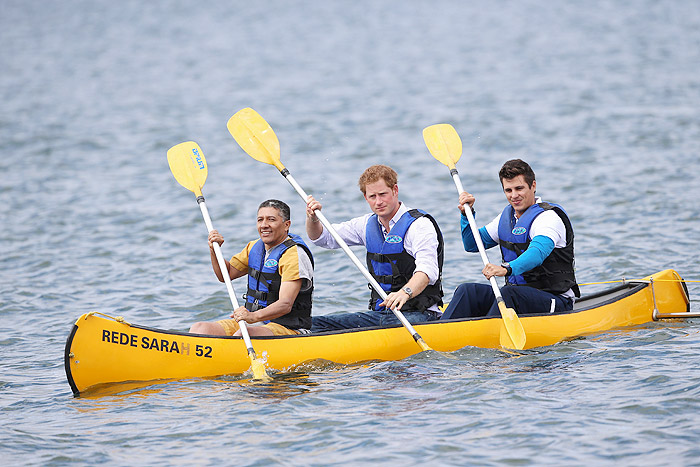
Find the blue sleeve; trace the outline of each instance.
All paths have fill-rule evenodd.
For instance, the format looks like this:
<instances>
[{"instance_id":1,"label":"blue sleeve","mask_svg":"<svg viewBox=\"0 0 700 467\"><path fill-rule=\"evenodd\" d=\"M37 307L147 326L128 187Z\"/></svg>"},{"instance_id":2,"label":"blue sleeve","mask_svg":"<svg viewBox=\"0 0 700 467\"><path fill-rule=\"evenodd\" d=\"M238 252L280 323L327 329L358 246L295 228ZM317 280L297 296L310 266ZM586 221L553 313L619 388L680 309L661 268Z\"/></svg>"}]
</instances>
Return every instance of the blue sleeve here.
<instances>
[{"instance_id":1,"label":"blue sleeve","mask_svg":"<svg viewBox=\"0 0 700 467\"><path fill-rule=\"evenodd\" d=\"M542 264L545 259L550 255L554 248L554 241L548 237L543 235L538 235L532 239L527 249L516 259L509 263L512 269L512 275L519 275L531 270L536 267Z\"/></svg>"},{"instance_id":2,"label":"blue sleeve","mask_svg":"<svg viewBox=\"0 0 700 467\"><path fill-rule=\"evenodd\" d=\"M469 252L477 252L479 251L470 226L469 225L468 219L463 213L461 216L461 231L463 243L465 250ZM478 231L486 249L496 246L497 244L489 235L485 227L481 227Z\"/></svg>"}]
</instances>

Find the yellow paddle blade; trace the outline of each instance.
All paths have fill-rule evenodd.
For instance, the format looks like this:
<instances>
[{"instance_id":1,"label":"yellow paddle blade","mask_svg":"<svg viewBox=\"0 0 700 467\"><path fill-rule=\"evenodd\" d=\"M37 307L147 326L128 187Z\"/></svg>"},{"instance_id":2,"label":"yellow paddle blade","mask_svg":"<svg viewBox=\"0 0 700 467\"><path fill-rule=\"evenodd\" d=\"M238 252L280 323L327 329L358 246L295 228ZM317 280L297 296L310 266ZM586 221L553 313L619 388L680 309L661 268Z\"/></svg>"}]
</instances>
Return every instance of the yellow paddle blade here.
<instances>
[{"instance_id":1,"label":"yellow paddle blade","mask_svg":"<svg viewBox=\"0 0 700 467\"><path fill-rule=\"evenodd\" d=\"M258 358L251 358L251 366L255 380L270 381L273 379L267 374L265 369L265 365L263 361Z\"/></svg>"},{"instance_id":2,"label":"yellow paddle blade","mask_svg":"<svg viewBox=\"0 0 700 467\"><path fill-rule=\"evenodd\" d=\"M208 173L208 169L204 155L197 143L189 141L174 146L167 151L167 157L170 168L176 180L184 187L193 192L198 196L202 194L201 190L205 183Z\"/></svg>"},{"instance_id":3,"label":"yellow paddle blade","mask_svg":"<svg viewBox=\"0 0 700 467\"><path fill-rule=\"evenodd\" d=\"M280 160L280 147L278 139L271 127L256 111L251 108L244 108L232 116L227 123L227 128L233 137L245 152L258 161L273 165L281 171L284 167Z\"/></svg>"},{"instance_id":4,"label":"yellow paddle blade","mask_svg":"<svg viewBox=\"0 0 700 467\"><path fill-rule=\"evenodd\" d=\"M418 338L417 342L422 349L424 351L428 351L433 350L430 346L429 347L422 338Z\"/></svg>"},{"instance_id":5,"label":"yellow paddle blade","mask_svg":"<svg viewBox=\"0 0 700 467\"><path fill-rule=\"evenodd\" d=\"M507 350L516 348L511 339L506 328L503 320L501 320L501 324L499 330L499 343L503 350Z\"/></svg>"},{"instance_id":6,"label":"yellow paddle blade","mask_svg":"<svg viewBox=\"0 0 700 467\"><path fill-rule=\"evenodd\" d=\"M462 143L460 138L453 126L449 124L436 124L425 128L423 131L423 137L426 145L432 155L439 161L451 169L455 169L455 165L462 155Z\"/></svg>"},{"instance_id":7,"label":"yellow paddle blade","mask_svg":"<svg viewBox=\"0 0 700 467\"><path fill-rule=\"evenodd\" d=\"M512 308L507 308L504 302L499 302L499 308L503 323L508 334L501 333L500 342L504 347L521 350L524 348L526 341L526 335L523 326L516 313Z\"/></svg>"}]
</instances>

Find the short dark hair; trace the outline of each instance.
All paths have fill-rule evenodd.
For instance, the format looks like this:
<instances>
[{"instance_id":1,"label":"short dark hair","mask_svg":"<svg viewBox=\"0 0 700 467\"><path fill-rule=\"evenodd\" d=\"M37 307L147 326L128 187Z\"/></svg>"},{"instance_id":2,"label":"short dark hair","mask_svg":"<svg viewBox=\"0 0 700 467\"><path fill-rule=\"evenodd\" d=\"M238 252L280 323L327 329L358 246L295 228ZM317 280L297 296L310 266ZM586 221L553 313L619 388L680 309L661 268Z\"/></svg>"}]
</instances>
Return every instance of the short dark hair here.
<instances>
[{"instance_id":1,"label":"short dark hair","mask_svg":"<svg viewBox=\"0 0 700 467\"><path fill-rule=\"evenodd\" d=\"M258 211L262 208L267 207L271 207L277 209L284 221L290 220L290 210L289 206L285 203L279 200L273 199L269 199L263 202L258 206Z\"/></svg>"},{"instance_id":2,"label":"short dark hair","mask_svg":"<svg viewBox=\"0 0 700 467\"><path fill-rule=\"evenodd\" d=\"M505 162L499 172L499 178L502 184L504 179L512 179L522 174L528 186L532 187L532 185L535 180L535 174L529 164L520 159L512 159Z\"/></svg>"}]
</instances>

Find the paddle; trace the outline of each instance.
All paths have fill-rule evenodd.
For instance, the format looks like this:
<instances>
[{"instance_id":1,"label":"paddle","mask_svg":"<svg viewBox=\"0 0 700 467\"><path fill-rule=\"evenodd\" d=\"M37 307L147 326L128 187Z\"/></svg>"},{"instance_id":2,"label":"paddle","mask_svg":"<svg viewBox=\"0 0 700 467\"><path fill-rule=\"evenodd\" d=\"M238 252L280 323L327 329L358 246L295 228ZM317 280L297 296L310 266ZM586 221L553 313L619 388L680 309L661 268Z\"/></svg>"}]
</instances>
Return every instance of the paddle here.
<instances>
[{"instance_id":1,"label":"paddle","mask_svg":"<svg viewBox=\"0 0 700 467\"><path fill-rule=\"evenodd\" d=\"M306 203L308 196L280 160L280 148L278 139L269 124L254 110L250 108L246 108L239 111L229 119L227 126L231 134L245 152L256 160L275 166ZM387 298L387 294L355 255L326 218L320 210L315 213L323 225L330 233L346 254L384 300ZM422 349L427 351L431 349L399 310L392 309L392 311Z\"/></svg>"},{"instance_id":2,"label":"paddle","mask_svg":"<svg viewBox=\"0 0 700 467\"><path fill-rule=\"evenodd\" d=\"M181 143L169 149L167 155L169 166L175 178L181 185L194 193L201 210L208 232L214 230L201 189L207 179L208 169L204 155L197 143L189 141ZM266 373L264 362L257 358L244 320L240 320L238 324L250 358L252 371L255 379L267 380L271 379ZM223 276L232 306L234 310L239 307L227 268L219 244L214 241L213 245L216 257Z\"/></svg>"},{"instance_id":3,"label":"paddle","mask_svg":"<svg viewBox=\"0 0 700 467\"><path fill-rule=\"evenodd\" d=\"M455 164L460 159L462 152L462 142L455 129L450 124L438 124L427 127L423 131L424 141L431 154L439 161L448 167L459 194L465 191L463 187ZM523 349L526 341L526 336L522 324L514 310L507 307L502 297L496 278L492 276L490 281L508 336L501 334L501 346L508 348ZM490 264L472 212L467 206L465 212L484 265Z\"/></svg>"}]
</instances>

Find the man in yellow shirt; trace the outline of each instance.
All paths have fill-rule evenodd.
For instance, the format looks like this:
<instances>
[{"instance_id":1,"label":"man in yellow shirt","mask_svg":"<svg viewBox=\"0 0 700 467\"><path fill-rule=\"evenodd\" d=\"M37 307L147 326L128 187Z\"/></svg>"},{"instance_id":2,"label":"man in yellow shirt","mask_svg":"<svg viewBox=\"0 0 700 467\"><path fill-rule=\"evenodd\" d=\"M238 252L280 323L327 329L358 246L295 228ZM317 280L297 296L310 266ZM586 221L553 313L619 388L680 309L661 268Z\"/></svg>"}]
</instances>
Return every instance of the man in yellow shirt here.
<instances>
[{"instance_id":1,"label":"man in yellow shirt","mask_svg":"<svg viewBox=\"0 0 700 467\"><path fill-rule=\"evenodd\" d=\"M226 262L227 273L232 280L248 274L248 285L245 304L234 311L229 319L212 322L197 322L192 325L189 332L210 335L240 335L238 321L245 320L247 324L265 323L261 326L248 327L249 334L255 336L289 335L308 333L311 326L311 315L313 284L313 258L309 249L300 237L289 233L291 223L289 206L282 201L271 199L260 204L257 215L257 228L260 238L249 242L243 250ZM213 269L218 279L223 283L224 279L214 252L213 243L223 244L224 238L214 229L208 238Z\"/></svg>"}]
</instances>

